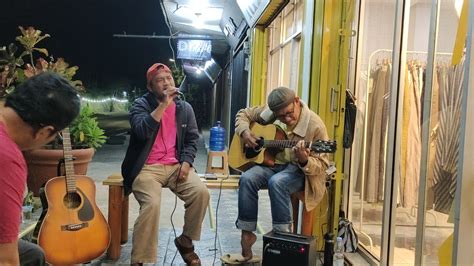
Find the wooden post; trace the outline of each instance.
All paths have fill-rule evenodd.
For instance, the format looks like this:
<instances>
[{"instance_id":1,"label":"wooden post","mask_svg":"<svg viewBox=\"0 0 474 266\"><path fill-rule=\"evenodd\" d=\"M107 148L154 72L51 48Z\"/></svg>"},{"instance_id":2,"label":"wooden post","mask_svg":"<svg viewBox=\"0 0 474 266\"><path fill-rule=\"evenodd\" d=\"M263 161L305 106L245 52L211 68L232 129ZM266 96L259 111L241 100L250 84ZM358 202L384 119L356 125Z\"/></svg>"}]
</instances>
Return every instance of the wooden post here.
<instances>
[{"instance_id":1,"label":"wooden post","mask_svg":"<svg viewBox=\"0 0 474 266\"><path fill-rule=\"evenodd\" d=\"M124 196L122 203L122 208L121 215L122 213L121 226L121 244L123 244L127 243L128 239L128 225L129 205L129 198L128 196Z\"/></svg>"}]
</instances>

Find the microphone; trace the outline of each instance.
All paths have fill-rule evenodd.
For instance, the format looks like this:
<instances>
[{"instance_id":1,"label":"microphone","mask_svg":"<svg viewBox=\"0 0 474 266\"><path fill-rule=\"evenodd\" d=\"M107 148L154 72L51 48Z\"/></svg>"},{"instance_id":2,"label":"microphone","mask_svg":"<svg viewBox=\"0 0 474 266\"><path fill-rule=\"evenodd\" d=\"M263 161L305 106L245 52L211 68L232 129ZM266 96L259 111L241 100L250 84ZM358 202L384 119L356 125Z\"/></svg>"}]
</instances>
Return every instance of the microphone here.
<instances>
[{"instance_id":1,"label":"microphone","mask_svg":"<svg viewBox=\"0 0 474 266\"><path fill-rule=\"evenodd\" d=\"M179 97L184 97L184 94L178 89L180 88L175 88L175 90L172 94L168 94L171 96L175 96L175 95ZM169 90L164 90L167 91Z\"/></svg>"},{"instance_id":2,"label":"microphone","mask_svg":"<svg viewBox=\"0 0 474 266\"><path fill-rule=\"evenodd\" d=\"M185 98L184 93L179 90L178 89L175 93L176 96L177 94L177 98L181 99L182 100L186 99Z\"/></svg>"}]
</instances>

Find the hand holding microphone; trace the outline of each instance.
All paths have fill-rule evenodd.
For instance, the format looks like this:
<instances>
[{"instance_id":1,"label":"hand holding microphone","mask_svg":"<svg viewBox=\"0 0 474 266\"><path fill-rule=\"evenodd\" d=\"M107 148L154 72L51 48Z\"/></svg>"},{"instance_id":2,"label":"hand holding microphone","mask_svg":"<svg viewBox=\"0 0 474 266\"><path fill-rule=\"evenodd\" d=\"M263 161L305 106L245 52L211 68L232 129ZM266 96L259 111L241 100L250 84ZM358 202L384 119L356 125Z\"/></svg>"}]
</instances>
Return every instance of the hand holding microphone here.
<instances>
[{"instance_id":1,"label":"hand holding microphone","mask_svg":"<svg viewBox=\"0 0 474 266\"><path fill-rule=\"evenodd\" d=\"M168 98L174 99L176 97L183 97L183 94L180 90L179 92L179 88L173 88L175 87L167 89L166 89L163 91L165 95L165 97L170 97Z\"/></svg>"}]
</instances>

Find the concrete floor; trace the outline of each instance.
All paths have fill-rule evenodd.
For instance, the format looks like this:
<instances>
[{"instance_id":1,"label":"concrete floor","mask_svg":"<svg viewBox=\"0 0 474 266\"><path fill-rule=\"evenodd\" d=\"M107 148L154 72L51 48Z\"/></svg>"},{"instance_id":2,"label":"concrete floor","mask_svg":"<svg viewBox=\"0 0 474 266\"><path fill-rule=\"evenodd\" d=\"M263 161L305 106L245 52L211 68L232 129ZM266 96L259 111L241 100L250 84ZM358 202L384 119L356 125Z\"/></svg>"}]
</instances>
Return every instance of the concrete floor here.
<instances>
[{"instance_id":1,"label":"concrete floor","mask_svg":"<svg viewBox=\"0 0 474 266\"><path fill-rule=\"evenodd\" d=\"M235 228L235 220L237 216L237 190L224 189L219 198L219 189L210 189L211 195L211 207L212 215L207 214L203 224L201 240L195 243L197 252L201 259L203 265L221 265L220 256L229 253L240 253L240 231ZM173 242L175 235L172 224L173 221L177 236L181 233L183 222L184 210L182 201L177 200L176 209L171 221L171 214L174 208L176 197L168 189L164 189L162 200L158 254L156 265L185 265L178 253L173 261L176 250ZM120 166L128 144L128 140L123 145L105 145L97 151L89 167L88 174L96 183L96 200L105 217L107 217L108 199L108 187L101 184L112 173L120 172ZM94 265L126 265L130 263L130 258L133 224L138 214L139 206L132 195L130 199L129 224L129 241L122 246L121 257L116 261L109 261L104 257L93 262ZM268 195L266 191L261 191L259 197L259 224L263 232L271 231L271 222ZM204 131L200 140L198 152L195 162L195 167L199 173L205 173L207 161L207 146L209 133ZM255 255L260 256L262 248L262 235L258 234L258 239L253 249ZM218 219L213 218L213 222L217 224L217 231L211 228L210 216Z\"/></svg>"}]
</instances>

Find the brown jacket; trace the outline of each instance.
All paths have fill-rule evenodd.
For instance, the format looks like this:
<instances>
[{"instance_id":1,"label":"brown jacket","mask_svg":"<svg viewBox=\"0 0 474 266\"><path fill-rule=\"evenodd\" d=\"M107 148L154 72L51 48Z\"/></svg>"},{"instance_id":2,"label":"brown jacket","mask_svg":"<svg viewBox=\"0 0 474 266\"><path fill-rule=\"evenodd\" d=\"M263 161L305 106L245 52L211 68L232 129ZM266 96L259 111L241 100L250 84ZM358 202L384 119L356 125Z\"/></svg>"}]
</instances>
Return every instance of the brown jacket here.
<instances>
[{"instance_id":1,"label":"brown jacket","mask_svg":"<svg viewBox=\"0 0 474 266\"><path fill-rule=\"evenodd\" d=\"M323 197L326 189L325 185L326 177L326 170L329 164L327 154L319 154L312 152L308 158L308 162L304 167L300 167L292 151L291 153L292 163L298 165L306 175L305 186L305 205L308 212L316 207ZM307 105L300 101L302 109L298 123L292 131L288 134L288 139L293 140L299 140L303 139L308 142L319 140L328 140L328 136L326 128L320 117L314 112L309 109ZM238 112L236 116L235 127L235 131L239 136L247 129L249 129L251 123L256 122L263 125L274 123L276 119L270 109L266 106L258 106L243 109Z\"/></svg>"}]
</instances>

